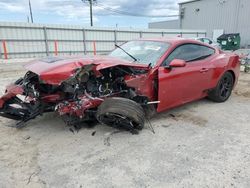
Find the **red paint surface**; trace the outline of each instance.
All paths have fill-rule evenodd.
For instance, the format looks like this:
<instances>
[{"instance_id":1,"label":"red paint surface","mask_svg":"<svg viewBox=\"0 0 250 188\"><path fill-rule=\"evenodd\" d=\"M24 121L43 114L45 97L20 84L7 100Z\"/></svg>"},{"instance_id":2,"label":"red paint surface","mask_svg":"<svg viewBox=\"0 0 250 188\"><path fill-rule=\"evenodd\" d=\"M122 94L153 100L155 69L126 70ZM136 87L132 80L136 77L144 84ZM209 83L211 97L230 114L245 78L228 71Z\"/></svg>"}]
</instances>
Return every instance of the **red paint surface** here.
<instances>
[{"instance_id":1,"label":"red paint surface","mask_svg":"<svg viewBox=\"0 0 250 188\"><path fill-rule=\"evenodd\" d=\"M63 99L63 94L59 93L55 93L57 94L53 94L42 96L41 98L44 102L49 103L54 103L59 101Z\"/></svg>"},{"instance_id":2,"label":"red paint surface","mask_svg":"<svg viewBox=\"0 0 250 188\"><path fill-rule=\"evenodd\" d=\"M5 102L6 101L14 97L19 94L23 94L23 88L21 86L12 84L6 87L6 92L0 99L0 108L2 108Z\"/></svg>"},{"instance_id":3,"label":"red paint surface","mask_svg":"<svg viewBox=\"0 0 250 188\"><path fill-rule=\"evenodd\" d=\"M1 97L0 99L0 108L3 108L3 106L5 102Z\"/></svg>"},{"instance_id":4,"label":"red paint surface","mask_svg":"<svg viewBox=\"0 0 250 188\"><path fill-rule=\"evenodd\" d=\"M58 85L63 81L72 76L76 68L91 64L95 64L96 66L96 71L107 68L119 65L129 66L143 68L143 69L147 69L147 65L139 64L140 63L137 64L119 59L106 56L97 56L93 57L81 58L71 59L73 58L57 61L53 63L48 63L41 61L35 61L30 64L26 65L25 68L39 75L41 79L45 82L49 84L56 85Z\"/></svg>"},{"instance_id":5,"label":"red paint surface","mask_svg":"<svg viewBox=\"0 0 250 188\"><path fill-rule=\"evenodd\" d=\"M186 66L186 62L183 60L178 59L174 59L170 64L169 66L174 67L182 67Z\"/></svg>"},{"instance_id":6,"label":"red paint surface","mask_svg":"<svg viewBox=\"0 0 250 188\"><path fill-rule=\"evenodd\" d=\"M78 117L83 118L85 115L85 111L88 109L94 108L102 103L102 100L96 99L90 99L83 95L84 96L79 97L79 101L67 101L67 103L62 102L57 106L57 110L60 115L64 115L66 114L78 116Z\"/></svg>"},{"instance_id":7,"label":"red paint surface","mask_svg":"<svg viewBox=\"0 0 250 188\"><path fill-rule=\"evenodd\" d=\"M157 111L159 112L181 105L207 96L207 90L215 88L222 75L227 71L232 71L236 78L236 83L239 75L239 71L240 65L238 56L232 53L225 53L215 48L215 54L203 60L200 60L188 63L183 67L174 67L171 69L167 69L161 66L160 66L164 59L178 46L182 44L188 43L201 44L205 46L209 46L199 42L191 41L187 39L182 39L175 42L173 42L171 47L165 54L162 59L158 64L158 99L160 102L158 105Z\"/></svg>"},{"instance_id":8,"label":"red paint surface","mask_svg":"<svg viewBox=\"0 0 250 188\"><path fill-rule=\"evenodd\" d=\"M154 84L155 72L153 68L152 70L145 74L139 75L127 75L124 79L127 86L130 87L135 88L136 93L139 95L146 96L152 101L157 99L157 94L155 91Z\"/></svg>"}]
</instances>

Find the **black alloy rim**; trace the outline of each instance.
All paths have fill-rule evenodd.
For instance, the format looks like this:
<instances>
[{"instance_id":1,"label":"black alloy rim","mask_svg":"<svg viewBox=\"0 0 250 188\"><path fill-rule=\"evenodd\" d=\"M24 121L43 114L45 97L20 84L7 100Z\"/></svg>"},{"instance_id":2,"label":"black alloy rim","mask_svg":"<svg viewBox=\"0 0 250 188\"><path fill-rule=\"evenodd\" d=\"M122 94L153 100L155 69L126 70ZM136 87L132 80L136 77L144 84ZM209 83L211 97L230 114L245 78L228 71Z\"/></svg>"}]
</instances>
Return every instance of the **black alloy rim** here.
<instances>
[{"instance_id":1,"label":"black alloy rim","mask_svg":"<svg viewBox=\"0 0 250 188\"><path fill-rule=\"evenodd\" d=\"M220 96L224 99L228 98L230 96L233 85L233 82L231 77L227 76L223 78L220 84Z\"/></svg>"}]
</instances>

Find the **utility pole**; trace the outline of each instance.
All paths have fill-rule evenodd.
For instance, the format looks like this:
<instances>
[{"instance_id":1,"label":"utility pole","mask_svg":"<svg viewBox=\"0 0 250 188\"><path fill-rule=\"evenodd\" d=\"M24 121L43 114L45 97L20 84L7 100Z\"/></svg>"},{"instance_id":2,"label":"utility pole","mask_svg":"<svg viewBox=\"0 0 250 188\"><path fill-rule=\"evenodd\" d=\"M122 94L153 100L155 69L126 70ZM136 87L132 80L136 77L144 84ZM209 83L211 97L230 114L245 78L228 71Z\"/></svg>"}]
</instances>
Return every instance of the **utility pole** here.
<instances>
[{"instance_id":1,"label":"utility pole","mask_svg":"<svg viewBox=\"0 0 250 188\"><path fill-rule=\"evenodd\" d=\"M90 22L91 28L93 25L93 13L92 9L93 1L91 0L89 0L90 6Z\"/></svg>"},{"instance_id":2,"label":"utility pole","mask_svg":"<svg viewBox=\"0 0 250 188\"><path fill-rule=\"evenodd\" d=\"M31 23L33 23L33 17L31 4L30 0L29 1L29 7L30 13Z\"/></svg>"},{"instance_id":3,"label":"utility pole","mask_svg":"<svg viewBox=\"0 0 250 188\"><path fill-rule=\"evenodd\" d=\"M93 25L93 2L95 2L95 4L97 0L81 0L81 1L86 3L87 1L89 3L90 9L90 24L92 28Z\"/></svg>"}]
</instances>

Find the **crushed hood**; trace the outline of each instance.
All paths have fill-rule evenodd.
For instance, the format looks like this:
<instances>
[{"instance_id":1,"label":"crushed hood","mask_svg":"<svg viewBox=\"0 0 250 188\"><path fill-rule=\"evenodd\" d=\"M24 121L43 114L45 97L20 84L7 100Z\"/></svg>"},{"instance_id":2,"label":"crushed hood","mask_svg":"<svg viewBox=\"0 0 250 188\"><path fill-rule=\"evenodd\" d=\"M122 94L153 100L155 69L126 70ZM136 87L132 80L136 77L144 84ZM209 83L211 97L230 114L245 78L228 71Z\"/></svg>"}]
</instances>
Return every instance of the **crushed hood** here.
<instances>
[{"instance_id":1,"label":"crushed hood","mask_svg":"<svg viewBox=\"0 0 250 188\"><path fill-rule=\"evenodd\" d=\"M49 57L44 59L36 60L33 61L24 67L28 70L35 73L40 76L40 79L49 84L56 85L60 84L63 81L67 79L74 74L74 70L80 67L82 67L86 65L92 64L96 65L96 70L99 71L99 70L120 65L125 66L147 68L147 65L123 60L117 58L106 56L85 56L81 57Z\"/></svg>"}]
</instances>

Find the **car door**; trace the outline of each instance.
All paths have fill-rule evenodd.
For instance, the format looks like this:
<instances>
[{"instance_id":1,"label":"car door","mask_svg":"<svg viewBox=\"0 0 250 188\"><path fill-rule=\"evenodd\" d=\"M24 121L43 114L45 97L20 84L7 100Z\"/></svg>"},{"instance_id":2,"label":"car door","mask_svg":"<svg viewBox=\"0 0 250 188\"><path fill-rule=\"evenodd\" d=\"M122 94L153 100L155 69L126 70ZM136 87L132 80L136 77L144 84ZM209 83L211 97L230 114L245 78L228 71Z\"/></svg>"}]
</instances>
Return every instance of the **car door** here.
<instances>
[{"instance_id":1,"label":"car door","mask_svg":"<svg viewBox=\"0 0 250 188\"><path fill-rule=\"evenodd\" d=\"M186 44L179 46L174 50L170 54L164 61L162 65L158 70L158 98L160 102L158 105L158 111L162 111L166 109L174 107L197 99L201 98L205 96L205 91L209 88L209 84L212 78L213 65L209 62L212 60L215 50L206 46L201 45L197 44ZM178 67L168 68L168 66L173 59L180 59L186 61L186 67Z\"/></svg>"}]
</instances>

